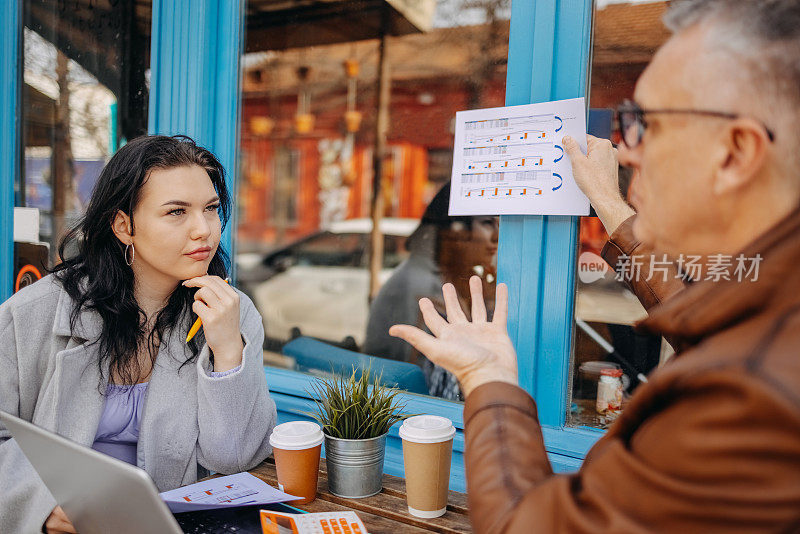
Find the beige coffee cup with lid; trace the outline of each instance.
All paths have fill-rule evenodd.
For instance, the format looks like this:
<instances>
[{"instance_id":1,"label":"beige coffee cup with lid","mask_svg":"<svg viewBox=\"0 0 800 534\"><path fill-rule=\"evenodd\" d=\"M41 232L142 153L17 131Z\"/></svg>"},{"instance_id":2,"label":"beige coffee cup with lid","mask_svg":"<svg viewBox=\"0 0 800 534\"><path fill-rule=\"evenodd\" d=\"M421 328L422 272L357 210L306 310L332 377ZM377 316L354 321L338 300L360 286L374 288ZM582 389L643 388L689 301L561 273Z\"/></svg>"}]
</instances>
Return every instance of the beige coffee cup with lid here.
<instances>
[{"instance_id":1,"label":"beige coffee cup with lid","mask_svg":"<svg viewBox=\"0 0 800 534\"><path fill-rule=\"evenodd\" d=\"M429 415L420 415L406 419L400 429L399 433L402 440L408 510L411 515L423 518L436 518L446 513L453 439L456 431L451 421L444 417Z\"/></svg>"},{"instance_id":2,"label":"beige coffee cup with lid","mask_svg":"<svg viewBox=\"0 0 800 534\"><path fill-rule=\"evenodd\" d=\"M301 497L302 500L291 501L292 504L305 504L314 500L317 492L321 447L324 439L322 430L318 424L307 421L294 421L281 424L275 427L270 437L270 444L273 448L277 474L279 489L291 495Z\"/></svg>"}]
</instances>

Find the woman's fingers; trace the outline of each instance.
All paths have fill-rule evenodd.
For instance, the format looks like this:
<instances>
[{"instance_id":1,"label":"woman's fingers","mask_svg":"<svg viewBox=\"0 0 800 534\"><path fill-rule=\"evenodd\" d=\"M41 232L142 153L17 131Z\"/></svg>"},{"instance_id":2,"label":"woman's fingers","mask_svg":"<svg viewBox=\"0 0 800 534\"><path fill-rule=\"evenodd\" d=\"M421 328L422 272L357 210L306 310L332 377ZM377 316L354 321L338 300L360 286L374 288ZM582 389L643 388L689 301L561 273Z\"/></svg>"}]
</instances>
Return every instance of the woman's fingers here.
<instances>
[{"instance_id":1,"label":"woman's fingers","mask_svg":"<svg viewBox=\"0 0 800 534\"><path fill-rule=\"evenodd\" d=\"M201 300L195 300L192 304L192 311L202 319L205 325L212 316L206 314L211 313L211 309L206 303Z\"/></svg>"},{"instance_id":2,"label":"woman's fingers","mask_svg":"<svg viewBox=\"0 0 800 534\"><path fill-rule=\"evenodd\" d=\"M450 283L445 283L442 288L448 322L452 324L467 322L467 319L461 307L454 285Z\"/></svg>"},{"instance_id":3,"label":"woman's fingers","mask_svg":"<svg viewBox=\"0 0 800 534\"><path fill-rule=\"evenodd\" d=\"M217 294L224 300L238 300L238 293L231 287L229 283L225 280L217 276L208 276L209 287L212 287Z\"/></svg>"},{"instance_id":4,"label":"woman's fingers","mask_svg":"<svg viewBox=\"0 0 800 534\"><path fill-rule=\"evenodd\" d=\"M486 308L482 292L482 280L477 276L472 276L469 281L470 292L471 296L472 321L476 323L481 322L485 322L487 318Z\"/></svg>"},{"instance_id":5,"label":"woman's fingers","mask_svg":"<svg viewBox=\"0 0 800 534\"><path fill-rule=\"evenodd\" d=\"M227 283L218 276L210 275L205 275L193 278L184 281L183 285L187 287L206 287L218 294L220 298L224 297L230 291L232 291Z\"/></svg>"},{"instance_id":6,"label":"woman's fingers","mask_svg":"<svg viewBox=\"0 0 800 534\"><path fill-rule=\"evenodd\" d=\"M203 302L207 305L212 308L218 308L222 305L222 301L218 294L210 288L206 287L202 287L197 290L194 296L195 300L198 300Z\"/></svg>"},{"instance_id":7,"label":"woman's fingers","mask_svg":"<svg viewBox=\"0 0 800 534\"><path fill-rule=\"evenodd\" d=\"M427 298L422 298L419 302L419 307L422 313L424 322L431 332L438 337L440 336L442 331L448 324L446 320L440 315L431 301Z\"/></svg>"},{"instance_id":8,"label":"woman's fingers","mask_svg":"<svg viewBox=\"0 0 800 534\"><path fill-rule=\"evenodd\" d=\"M200 289L196 292L195 297L203 300L212 307L218 307L222 305L226 305L230 306L238 303L239 297L235 290L221 278L217 276L207 275L185 280L182 284L187 287L199 287Z\"/></svg>"},{"instance_id":9,"label":"woman's fingers","mask_svg":"<svg viewBox=\"0 0 800 534\"><path fill-rule=\"evenodd\" d=\"M506 283L500 283L496 285L495 308L492 322L497 325L503 327L504 329L507 327L508 307L508 289Z\"/></svg>"}]
</instances>

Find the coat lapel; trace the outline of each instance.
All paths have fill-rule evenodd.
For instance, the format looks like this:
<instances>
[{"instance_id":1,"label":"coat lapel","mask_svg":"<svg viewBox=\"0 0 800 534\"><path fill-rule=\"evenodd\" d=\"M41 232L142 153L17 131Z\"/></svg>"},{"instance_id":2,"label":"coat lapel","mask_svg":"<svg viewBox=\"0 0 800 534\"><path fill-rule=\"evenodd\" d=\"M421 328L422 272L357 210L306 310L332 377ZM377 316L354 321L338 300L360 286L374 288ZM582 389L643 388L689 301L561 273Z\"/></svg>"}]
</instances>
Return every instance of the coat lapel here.
<instances>
[{"instance_id":1,"label":"coat lapel","mask_svg":"<svg viewBox=\"0 0 800 534\"><path fill-rule=\"evenodd\" d=\"M93 443L104 405L104 398L101 392L105 391L107 383L107 372L105 378L101 379L98 363L99 353L96 341L102 329L102 320L96 312L84 310L79 316L74 329L70 324L70 316L73 306L72 300L62 288L58 301L53 331L62 344L66 339L66 347L55 354L55 368L49 395L51 399L44 400L55 403L55 409L44 411L43 416L51 415L53 420L39 422L44 426L80 444L89 445Z\"/></svg>"},{"instance_id":2,"label":"coat lapel","mask_svg":"<svg viewBox=\"0 0 800 534\"><path fill-rule=\"evenodd\" d=\"M137 456L138 464L149 473L160 490L172 489L186 482L193 482L197 472L195 449L199 432L197 417L197 371L195 362L180 366L192 354L174 330L161 345L152 374L142 417Z\"/></svg>"}]
</instances>

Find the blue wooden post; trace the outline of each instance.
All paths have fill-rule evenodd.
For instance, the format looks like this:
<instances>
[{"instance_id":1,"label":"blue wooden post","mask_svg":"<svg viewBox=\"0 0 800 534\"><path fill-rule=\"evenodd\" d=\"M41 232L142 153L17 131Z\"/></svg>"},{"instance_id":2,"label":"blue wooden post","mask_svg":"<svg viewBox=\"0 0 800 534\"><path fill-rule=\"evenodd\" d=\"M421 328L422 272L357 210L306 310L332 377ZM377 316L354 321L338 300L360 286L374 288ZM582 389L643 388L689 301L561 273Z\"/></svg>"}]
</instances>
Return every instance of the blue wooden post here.
<instances>
[{"instance_id":1,"label":"blue wooden post","mask_svg":"<svg viewBox=\"0 0 800 534\"><path fill-rule=\"evenodd\" d=\"M148 131L153 134L185 134L214 153L225 168L227 183L232 199L236 199L237 151L238 147L240 87L239 61L242 50L242 36L243 4L242 0L154 0L152 9L151 76ZM222 237L222 243L233 259L234 255L232 234L236 227L235 209Z\"/></svg>"},{"instance_id":2,"label":"blue wooden post","mask_svg":"<svg viewBox=\"0 0 800 534\"><path fill-rule=\"evenodd\" d=\"M574 217L508 216L502 218L499 251L499 279L510 286L510 333L519 354L520 384L537 399L541 422L555 427L563 426L565 419L573 319L578 220ZM507 106L586 96L591 37L592 0L556 0L550 1L516 0L512 5L506 101Z\"/></svg>"},{"instance_id":3,"label":"blue wooden post","mask_svg":"<svg viewBox=\"0 0 800 534\"><path fill-rule=\"evenodd\" d=\"M21 30L21 2L13 1L0 2L0 88L0 302L5 301L13 292L13 266L14 256L13 233L13 210L15 203L15 194L14 185L20 169L19 127L22 116L20 102L21 89L19 85L20 79L19 75Z\"/></svg>"}]
</instances>

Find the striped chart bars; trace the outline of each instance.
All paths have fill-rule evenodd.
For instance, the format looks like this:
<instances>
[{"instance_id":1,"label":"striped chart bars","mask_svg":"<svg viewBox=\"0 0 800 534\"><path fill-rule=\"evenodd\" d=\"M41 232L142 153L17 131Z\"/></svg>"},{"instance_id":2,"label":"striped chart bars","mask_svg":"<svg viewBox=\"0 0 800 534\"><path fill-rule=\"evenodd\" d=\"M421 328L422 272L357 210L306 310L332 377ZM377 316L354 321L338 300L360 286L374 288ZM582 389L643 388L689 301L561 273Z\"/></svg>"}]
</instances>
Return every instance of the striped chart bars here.
<instances>
[{"instance_id":1,"label":"striped chart bars","mask_svg":"<svg viewBox=\"0 0 800 534\"><path fill-rule=\"evenodd\" d=\"M464 194L466 197L503 196L539 196L543 194L543 190L540 188L524 187L486 187L482 188L466 189Z\"/></svg>"},{"instance_id":2,"label":"striped chart bars","mask_svg":"<svg viewBox=\"0 0 800 534\"><path fill-rule=\"evenodd\" d=\"M518 117L466 121L464 125L465 137L463 146L464 168L461 174L461 195L466 198L485 197L506 198L533 195L542 195L545 190L553 190L551 164L556 153L555 134L564 122L553 113Z\"/></svg>"}]
</instances>

